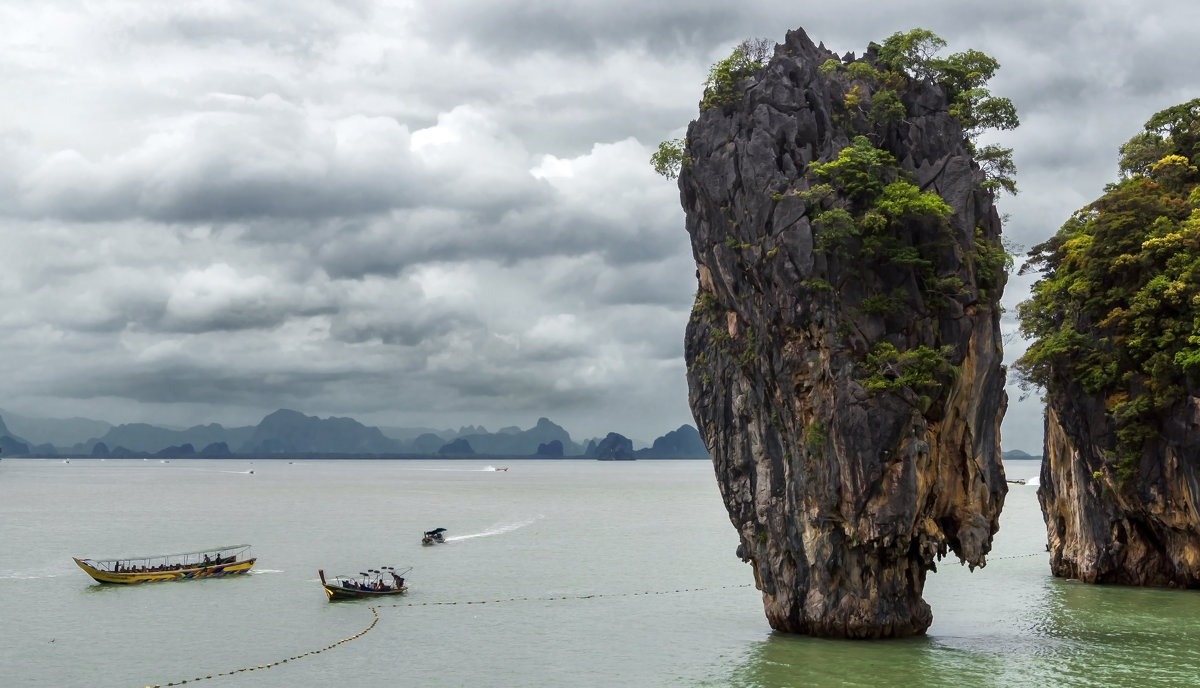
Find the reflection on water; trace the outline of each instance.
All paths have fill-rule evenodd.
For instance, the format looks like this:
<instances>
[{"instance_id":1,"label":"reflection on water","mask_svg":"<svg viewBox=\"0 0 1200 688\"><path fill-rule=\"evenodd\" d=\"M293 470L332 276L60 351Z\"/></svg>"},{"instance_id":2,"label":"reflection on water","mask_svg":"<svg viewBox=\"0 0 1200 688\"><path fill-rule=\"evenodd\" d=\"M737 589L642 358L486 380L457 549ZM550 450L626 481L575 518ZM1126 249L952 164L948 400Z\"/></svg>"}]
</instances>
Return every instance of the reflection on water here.
<instances>
[{"instance_id":1,"label":"reflection on water","mask_svg":"<svg viewBox=\"0 0 1200 688\"><path fill-rule=\"evenodd\" d=\"M1076 581L1052 579L1043 624L1038 630L1039 634L1056 641L1048 652L1046 665L1055 672L1046 678L1062 685L1112 686L1119 685L1164 686L1196 685L1200 678L1200 598L1195 591L1088 585Z\"/></svg>"},{"instance_id":2,"label":"reflection on water","mask_svg":"<svg viewBox=\"0 0 1200 688\"><path fill-rule=\"evenodd\" d=\"M745 656L729 673L706 684L747 688L830 686L856 687L901 686L1184 686L1200 684L1200 595L1190 591L1142 589L1092 585L1053 579L1046 575L1042 596L1009 622L980 625L969 635L924 637L893 641L826 640L776 633L749 647Z\"/></svg>"},{"instance_id":3,"label":"reflection on water","mask_svg":"<svg viewBox=\"0 0 1200 688\"><path fill-rule=\"evenodd\" d=\"M740 688L759 688L793 686L839 686L872 688L887 680L889 685L950 685L937 683L937 670L944 670L947 665L938 663L936 645L928 637L880 642L844 640L827 640L773 633L764 641L751 648L744 662L719 683Z\"/></svg>"},{"instance_id":4,"label":"reflection on water","mask_svg":"<svg viewBox=\"0 0 1200 688\"><path fill-rule=\"evenodd\" d=\"M1050 577L1044 530L1034 486L1011 486L988 566L971 573L951 559L939 562L939 571L929 576L924 595L935 615L926 637L894 641L837 641L771 633L763 640L748 644L745 654L723 675L706 684L744 688L844 686L1038 686L1200 686L1200 592L1090 585ZM1020 461L1011 472L1030 478L1036 469Z\"/></svg>"}]
</instances>

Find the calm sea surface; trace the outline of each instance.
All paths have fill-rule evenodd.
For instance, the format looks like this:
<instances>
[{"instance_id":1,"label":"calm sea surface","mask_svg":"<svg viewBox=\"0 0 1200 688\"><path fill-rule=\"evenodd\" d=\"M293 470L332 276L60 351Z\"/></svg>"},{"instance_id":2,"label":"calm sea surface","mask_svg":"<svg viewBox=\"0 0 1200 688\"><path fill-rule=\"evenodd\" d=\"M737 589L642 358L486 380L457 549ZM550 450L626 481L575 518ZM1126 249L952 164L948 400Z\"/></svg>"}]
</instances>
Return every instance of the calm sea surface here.
<instances>
[{"instance_id":1,"label":"calm sea surface","mask_svg":"<svg viewBox=\"0 0 1200 688\"><path fill-rule=\"evenodd\" d=\"M1194 592L1087 586L1049 577L1035 486L1012 486L988 567L972 573L949 559L930 577L924 594L936 616L926 638L879 642L830 641L776 634L767 627L749 566L735 558L736 541L707 461L514 461L502 472L481 461L49 461L4 459L0 464L0 685L23 686L320 686L1174 686L1200 684L1200 597ZM96 585L70 560L173 552L244 542L252 544L259 561L252 576L125 587ZM316 573L351 573L380 565L411 566L409 594L374 608L366 601L329 604ZM448 528L448 544L422 548L419 534L434 527ZM1009 477L1035 478L1036 462L1009 461Z\"/></svg>"}]
</instances>

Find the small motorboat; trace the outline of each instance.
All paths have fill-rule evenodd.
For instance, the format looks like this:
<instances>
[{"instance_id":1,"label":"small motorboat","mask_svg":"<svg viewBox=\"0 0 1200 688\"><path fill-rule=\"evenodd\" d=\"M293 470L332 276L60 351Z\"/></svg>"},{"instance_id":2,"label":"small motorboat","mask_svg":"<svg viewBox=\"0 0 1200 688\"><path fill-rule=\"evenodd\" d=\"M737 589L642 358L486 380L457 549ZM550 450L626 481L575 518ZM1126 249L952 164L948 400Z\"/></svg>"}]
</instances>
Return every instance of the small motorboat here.
<instances>
[{"instance_id":1,"label":"small motorboat","mask_svg":"<svg viewBox=\"0 0 1200 688\"><path fill-rule=\"evenodd\" d=\"M399 571L390 566L382 566L377 569L369 569L354 576L346 575L339 575L327 580L323 570L318 571L322 586L330 602L341 600L368 598L404 594L408 590L404 577L412 567Z\"/></svg>"},{"instance_id":2,"label":"small motorboat","mask_svg":"<svg viewBox=\"0 0 1200 688\"><path fill-rule=\"evenodd\" d=\"M423 534L422 543L424 545L430 545L444 543L445 541L444 536L445 528L439 528L427 531Z\"/></svg>"},{"instance_id":3,"label":"small motorboat","mask_svg":"<svg viewBox=\"0 0 1200 688\"><path fill-rule=\"evenodd\" d=\"M126 584L227 576L245 574L252 568L256 560L250 553L250 545L241 544L177 554L129 557L114 559L89 559L73 558L78 566L99 583Z\"/></svg>"},{"instance_id":4,"label":"small motorboat","mask_svg":"<svg viewBox=\"0 0 1200 688\"><path fill-rule=\"evenodd\" d=\"M1023 479L1008 479L1005 481L1009 484L1020 485L1025 485L1026 481Z\"/></svg>"}]
</instances>

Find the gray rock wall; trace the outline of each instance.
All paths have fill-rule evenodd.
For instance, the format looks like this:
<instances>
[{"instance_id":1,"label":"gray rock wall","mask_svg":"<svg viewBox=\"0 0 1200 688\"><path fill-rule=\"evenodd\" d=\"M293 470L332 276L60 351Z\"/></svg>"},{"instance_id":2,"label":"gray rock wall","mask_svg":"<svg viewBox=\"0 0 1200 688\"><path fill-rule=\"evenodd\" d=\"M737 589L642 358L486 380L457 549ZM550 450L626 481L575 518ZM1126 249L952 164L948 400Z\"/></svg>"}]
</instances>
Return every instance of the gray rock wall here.
<instances>
[{"instance_id":1,"label":"gray rock wall","mask_svg":"<svg viewBox=\"0 0 1200 688\"><path fill-rule=\"evenodd\" d=\"M872 127L861 112L846 111L844 96L853 85L844 74L822 75L817 67L834 56L798 30L790 32L767 66L743 83L744 97L738 105L704 111L689 127L679 186L697 269L698 297L685 338L690 403L701 434L712 455L717 482L740 541L737 554L752 565L769 624L777 630L833 637L894 637L923 633L933 616L921 596L926 574L950 550L972 567L984 565L1006 490L1000 459L999 427L1006 403L998 310L1004 275L979 273L974 256L977 236L990 247L999 245L1000 221L940 87L917 83L900 92L909 115L900 123ZM898 241L916 247L940 277L959 277L963 286L957 293L936 294L913 267L818 250L813 208L794 192L806 190L808 163L833 160L857 133L892 153L921 189L937 191L954 210L947 223L917 218L894 230ZM864 360L879 341L905 352L922 346L944 351L950 368L937 389L871 393L864 386ZM862 299L885 294L899 297L895 308L866 310Z\"/></svg>"}]
</instances>

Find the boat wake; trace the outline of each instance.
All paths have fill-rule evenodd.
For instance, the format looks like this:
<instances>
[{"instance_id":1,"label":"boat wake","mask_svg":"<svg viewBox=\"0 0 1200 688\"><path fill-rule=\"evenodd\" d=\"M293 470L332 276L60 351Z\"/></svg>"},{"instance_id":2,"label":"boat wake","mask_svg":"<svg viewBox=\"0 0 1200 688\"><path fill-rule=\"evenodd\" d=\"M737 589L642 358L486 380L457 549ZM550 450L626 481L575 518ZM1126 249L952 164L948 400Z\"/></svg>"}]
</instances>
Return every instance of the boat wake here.
<instances>
[{"instance_id":1,"label":"boat wake","mask_svg":"<svg viewBox=\"0 0 1200 688\"><path fill-rule=\"evenodd\" d=\"M54 569L44 569L40 570L0 570L0 580L33 580L57 578L72 573L68 570Z\"/></svg>"},{"instance_id":2,"label":"boat wake","mask_svg":"<svg viewBox=\"0 0 1200 688\"><path fill-rule=\"evenodd\" d=\"M404 467L399 470L423 472L489 472L499 470L508 470L504 467L498 468L490 466L480 468L442 468L420 467Z\"/></svg>"},{"instance_id":3,"label":"boat wake","mask_svg":"<svg viewBox=\"0 0 1200 688\"><path fill-rule=\"evenodd\" d=\"M462 535L445 537L445 542L459 541L505 534L530 525L543 517L540 515L535 517L520 521L502 524L481 532Z\"/></svg>"}]
</instances>

